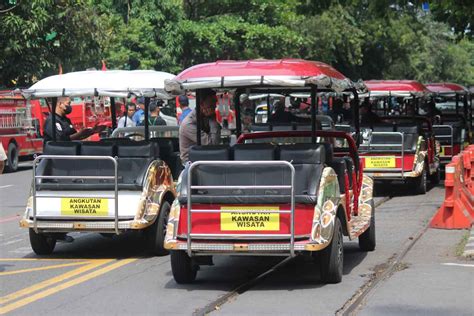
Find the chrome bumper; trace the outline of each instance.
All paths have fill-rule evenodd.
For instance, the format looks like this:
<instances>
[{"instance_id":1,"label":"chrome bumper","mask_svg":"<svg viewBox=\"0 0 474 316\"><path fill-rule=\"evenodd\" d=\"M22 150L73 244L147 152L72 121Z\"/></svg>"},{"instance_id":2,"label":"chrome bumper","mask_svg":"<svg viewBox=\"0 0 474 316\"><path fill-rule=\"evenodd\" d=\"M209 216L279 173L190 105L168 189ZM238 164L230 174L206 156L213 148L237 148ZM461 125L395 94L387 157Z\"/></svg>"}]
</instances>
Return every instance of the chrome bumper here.
<instances>
[{"instance_id":1,"label":"chrome bumper","mask_svg":"<svg viewBox=\"0 0 474 316\"><path fill-rule=\"evenodd\" d=\"M141 220L119 220L117 224L115 220L107 221L92 221L70 220L65 221L63 220L37 220L35 225L35 221L31 219L22 218L19 223L21 228L31 228L36 229L41 232L92 232L113 233L117 233L117 228L119 232L124 232L128 230L141 230L153 224L153 221Z\"/></svg>"}]
</instances>

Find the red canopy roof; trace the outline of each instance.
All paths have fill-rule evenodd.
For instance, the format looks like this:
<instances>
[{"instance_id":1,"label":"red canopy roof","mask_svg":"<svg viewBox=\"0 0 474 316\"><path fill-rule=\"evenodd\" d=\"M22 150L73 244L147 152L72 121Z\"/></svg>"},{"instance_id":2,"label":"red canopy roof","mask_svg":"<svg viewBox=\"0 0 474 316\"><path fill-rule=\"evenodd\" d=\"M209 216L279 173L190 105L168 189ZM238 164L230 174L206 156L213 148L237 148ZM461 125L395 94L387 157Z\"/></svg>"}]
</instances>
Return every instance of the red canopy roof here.
<instances>
[{"instance_id":1,"label":"red canopy roof","mask_svg":"<svg viewBox=\"0 0 474 316\"><path fill-rule=\"evenodd\" d=\"M329 77L343 80L347 78L332 67L326 64L321 62L296 59L266 60L258 60L238 61L228 60L218 61L211 63L200 64L189 68L181 72L175 79L182 80L192 78L215 77L244 76L287 76L310 77L321 75L325 75Z\"/></svg>"},{"instance_id":2,"label":"red canopy roof","mask_svg":"<svg viewBox=\"0 0 474 316\"><path fill-rule=\"evenodd\" d=\"M429 92L427 88L421 83L417 81L411 80L371 80L367 81L364 81L369 91L384 91L417 92Z\"/></svg>"},{"instance_id":3,"label":"red canopy roof","mask_svg":"<svg viewBox=\"0 0 474 316\"><path fill-rule=\"evenodd\" d=\"M302 87L312 85L316 85L321 89L331 89L337 91L343 91L354 87L354 83L332 67L326 64L320 62L297 59L265 60L259 60L235 61L230 60L218 61L211 63L200 64L189 68L185 70L167 83L167 91L171 91L178 92L179 89L230 88L249 86L268 86L291 87Z\"/></svg>"},{"instance_id":4,"label":"red canopy roof","mask_svg":"<svg viewBox=\"0 0 474 316\"><path fill-rule=\"evenodd\" d=\"M462 94L466 94L468 91L465 87L454 83L430 83L426 84L426 87L433 92L440 94L457 94L455 93Z\"/></svg>"}]
</instances>

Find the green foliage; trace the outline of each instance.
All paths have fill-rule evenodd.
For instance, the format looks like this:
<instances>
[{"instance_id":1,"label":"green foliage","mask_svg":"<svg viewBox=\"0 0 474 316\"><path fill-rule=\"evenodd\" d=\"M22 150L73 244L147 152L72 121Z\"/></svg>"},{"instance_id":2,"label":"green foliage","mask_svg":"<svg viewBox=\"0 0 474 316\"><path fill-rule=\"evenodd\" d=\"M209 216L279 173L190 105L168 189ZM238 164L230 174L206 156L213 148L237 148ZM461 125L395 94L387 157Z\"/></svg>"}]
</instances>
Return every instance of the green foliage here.
<instances>
[{"instance_id":1,"label":"green foliage","mask_svg":"<svg viewBox=\"0 0 474 316\"><path fill-rule=\"evenodd\" d=\"M105 60L108 69L154 69L176 73L194 64L224 59L283 58L288 57L318 60L328 63L352 79L416 79L422 81L452 81L467 85L474 85L474 54L471 28L474 4L470 1L430 1L430 12L426 13L421 10L422 0L382 0L378 1L360 0L221 0L217 1L199 0L42 0L20 1L16 7L7 0L0 1L0 86L29 85L36 79L57 73L60 63L65 72L100 66L100 61Z\"/></svg>"},{"instance_id":2,"label":"green foliage","mask_svg":"<svg viewBox=\"0 0 474 316\"><path fill-rule=\"evenodd\" d=\"M60 2L49 0L37 0L33 1L22 1L19 6L1 15L0 22L0 71L1 75L0 85L10 86L15 85L28 85L37 78L57 73L59 64L63 65L65 71L82 70L84 66L88 67L97 65L101 61L93 57L98 55L101 49L102 27L93 9L83 1L65 0Z\"/></svg>"}]
</instances>

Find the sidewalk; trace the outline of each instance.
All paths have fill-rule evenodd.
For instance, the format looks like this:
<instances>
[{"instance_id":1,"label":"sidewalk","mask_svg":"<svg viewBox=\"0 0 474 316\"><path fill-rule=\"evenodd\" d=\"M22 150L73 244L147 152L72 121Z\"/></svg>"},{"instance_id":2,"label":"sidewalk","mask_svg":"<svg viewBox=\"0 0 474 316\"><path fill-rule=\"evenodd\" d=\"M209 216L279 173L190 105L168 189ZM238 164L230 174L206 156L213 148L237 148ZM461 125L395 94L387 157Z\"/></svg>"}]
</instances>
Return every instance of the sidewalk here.
<instances>
[{"instance_id":1,"label":"sidewalk","mask_svg":"<svg viewBox=\"0 0 474 316\"><path fill-rule=\"evenodd\" d=\"M471 228L469 237L465 246L463 255L465 258L469 258L472 260L474 260L474 224Z\"/></svg>"},{"instance_id":2,"label":"sidewalk","mask_svg":"<svg viewBox=\"0 0 474 316\"><path fill-rule=\"evenodd\" d=\"M474 261L456 256L456 250L467 230L449 230L429 229L409 252L394 274L378 286L367 299L367 304L360 309L359 315L474 315Z\"/></svg>"}]
</instances>

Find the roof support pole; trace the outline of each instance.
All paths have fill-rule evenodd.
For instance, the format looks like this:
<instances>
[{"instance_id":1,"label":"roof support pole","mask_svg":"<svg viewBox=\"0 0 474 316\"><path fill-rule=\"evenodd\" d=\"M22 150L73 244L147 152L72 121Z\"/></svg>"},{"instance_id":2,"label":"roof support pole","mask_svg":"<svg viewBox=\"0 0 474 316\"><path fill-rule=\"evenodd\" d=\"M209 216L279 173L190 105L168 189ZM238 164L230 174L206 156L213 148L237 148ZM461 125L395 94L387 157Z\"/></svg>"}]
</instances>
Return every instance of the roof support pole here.
<instances>
[{"instance_id":1,"label":"roof support pole","mask_svg":"<svg viewBox=\"0 0 474 316\"><path fill-rule=\"evenodd\" d=\"M58 140L56 138L56 110L57 102L58 98L57 97L53 97L52 100L52 107L51 111L52 117L52 127L51 125L53 140L54 141Z\"/></svg>"},{"instance_id":2,"label":"roof support pole","mask_svg":"<svg viewBox=\"0 0 474 316\"><path fill-rule=\"evenodd\" d=\"M110 99L111 108L110 109L112 126L112 130L115 130L117 126L117 122L116 117L117 119L116 110L115 99L116 98L112 97ZM125 115L128 115L126 107L125 108Z\"/></svg>"},{"instance_id":3,"label":"roof support pole","mask_svg":"<svg viewBox=\"0 0 474 316\"><path fill-rule=\"evenodd\" d=\"M266 98L267 106L267 122L265 123L269 123L270 121L271 114L270 99L270 95L268 94Z\"/></svg>"},{"instance_id":4,"label":"roof support pole","mask_svg":"<svg viewBox=\"0 0 474 316\"><path fill-rule=\"evenodd\" d=\"M234 95L234 99L233 102L235 111L236 127L236 135L238 138L241 134L241 110L240 105L241 107L240 101L240 97L241 93L237 91L236 92Z\"/></svg>"},{"instance_id":5,"label":"roof support pole","mask_svg":"<svg viewBox=\"0 0 474 316\"><path fill-rule=\"evenodd\" d=\"M201 113L200 109L201 103L201 96L202 98L201 90L196 90L196 105L195 109L196 113L196 134L197 132L196 139L197 145L200 146L201 144Z\"/></svg>"},{"instance_id":6,"label":"roof support pole","mask_svg":"<svg viewBox=\"0 0 474 316\"><path fill-rule=\"evenodd\" d=\"M315 144L316 142L316 133L315 135L316 129L316 109L317 99L316 101L317 95L317 86L312 85L311 88L311 129L312 133L311 135L312 143Z\"/></svg>"},{"instance_id":7,"label":"roof support pole","mask_svg":"<svg viewBox=\"0 0 474 316\"><path fill-rule=\"evenodd\" d=\"M359 97L356 89L354 87L352 91L354 96L352 108L353 108L353 115L354 125L356 132L356 144L358 148L360 144L360 126L359 107Z\"/></svg>"},{"instance_id":8,"label":"roof support pole","mask_svg":"<svg viewBox=\"0 0 474 316\"><path fill-rule=\"evenodd\" d=\"M456 115L459 115L459 108L458 110L459 102L459 95L457 92L455 95L455 105Z\"/></svg>"},{"instance_id":9,"label":"roof support pole","mask_svg":"<svg viewBox=\"0 0 474 316\"><path fill-rule=\"evenodd\" d=\"M144 126L145 140L148 141L149 139L149 111L150 97L145 97L145 102L144 107L145 105L144 112Z\"/></svg>"}]
</instances>

